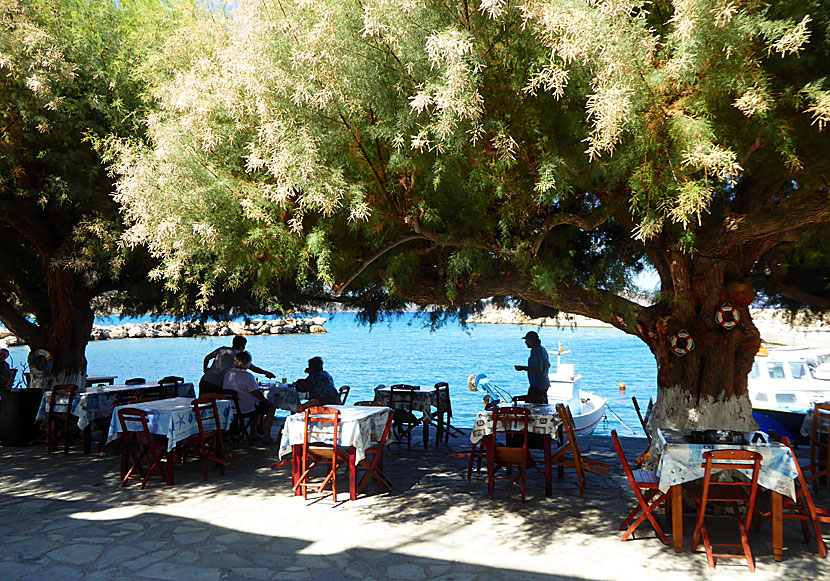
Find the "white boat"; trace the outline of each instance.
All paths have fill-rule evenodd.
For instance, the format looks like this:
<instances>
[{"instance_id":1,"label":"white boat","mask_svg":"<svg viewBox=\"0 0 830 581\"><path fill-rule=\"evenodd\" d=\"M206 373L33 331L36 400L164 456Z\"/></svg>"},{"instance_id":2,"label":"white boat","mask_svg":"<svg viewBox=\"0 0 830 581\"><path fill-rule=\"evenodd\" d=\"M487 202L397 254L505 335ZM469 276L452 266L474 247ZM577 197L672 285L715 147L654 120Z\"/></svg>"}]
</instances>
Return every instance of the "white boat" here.
<instances>
[{"instance_id":1,"label":"white boat","mask_svg":"<svg viewBox=\"0 0 830 581\"><path fill-rule=\"evenodd\" d=\"M810 412L816 402L830 401L830 349L793 348L785 347L768 350L762 348L756 356L748 378L748 390L753 409L753 416L762 431L774 431L795 441L801 439L800 428L806 413Z\"/></svg>"},{"instance_id":2,"label":"white boat","mask_svg":"<svg viewBox=\"0 0 830 581\"><path fill-rule=\"evenodd\" d=\"M557 367L555 372L549 373L550 385L547 393L549 406L561 403L568 405L574 420L576 436L591 435L605 415L607 407L606 400L592 392L584 391L579 388L579 382L582 376L576 374L574 364L561 364L561 356L571 351L563 351L560 343L557 359ZM489 406L500 401L510 402L511 398L510 394L496 384L491 382L485 374L478 374L469 376L468 386L471 391L482 391L489 396L485 401Z\"/></svg>"},{"instance_id":3,"label":"white boat","mask_svg":"<svg viewBox=\"0 0 830 581\"><path fill-rule=\"evenodd\" d=\"M549 373L550 385L547 394L549 404L566 403L569 407L574 420L576 436L587 435L593 433L600 421L604 418L607 406L606 399L592 392L581 390L578 385L582 375L576 374L574 364L561 364L561 356L571 351L563 351L561 341L557 355L557 368L555 372Z\"/></svg>"}]
</instances>

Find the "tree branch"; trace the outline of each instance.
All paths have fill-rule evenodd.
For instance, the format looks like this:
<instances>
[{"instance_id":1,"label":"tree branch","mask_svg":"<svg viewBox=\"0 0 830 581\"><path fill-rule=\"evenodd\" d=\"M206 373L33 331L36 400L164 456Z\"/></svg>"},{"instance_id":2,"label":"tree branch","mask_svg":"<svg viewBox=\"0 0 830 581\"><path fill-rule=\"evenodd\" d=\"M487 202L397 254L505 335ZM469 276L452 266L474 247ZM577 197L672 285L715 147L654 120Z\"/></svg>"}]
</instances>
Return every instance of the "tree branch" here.
<instances>
[{"instance_id":1,"label":"tree branch","mask_svg":"<svg viewBox=\"0 0 830 581\"><path fill-rule=\"evenodd\" d=\"M426 239L426 237L420 234L410 234L396 240L379 250L369 258L361 262L356 271L350 275L347 279L332 288L336 296L340 296L342 290L350 284L372 263L393 249L402 244L409 241L419 239Z\"/></svg>"},{"instance_id":2,"label":"tree branch","mask_svg":"<svg viewBox=\"0 0 830 581\"><path fill-rule=\"evenodd\" d=\"M548 232L554 228L561 225L575 225L584 231L592 231L596 229L608 219L608 213L604 209L587 216L583 216L569 213L565 213L549 215L538 229L538 236L532 247L532 255L536 255Z\"/></svg>"},{"instance_id":3,"label":"tree branch","mask_svg":"<svg viewBox=\"0 0 830 581\"><path fill-rule=\"evenodd\" d=\"M31 339L39 336L41 330L39 326L31 322L24 316L4 297L0 295L0 319L6 327L16 335L25 338L29 344Z\"/></svg>"}]
</instances>

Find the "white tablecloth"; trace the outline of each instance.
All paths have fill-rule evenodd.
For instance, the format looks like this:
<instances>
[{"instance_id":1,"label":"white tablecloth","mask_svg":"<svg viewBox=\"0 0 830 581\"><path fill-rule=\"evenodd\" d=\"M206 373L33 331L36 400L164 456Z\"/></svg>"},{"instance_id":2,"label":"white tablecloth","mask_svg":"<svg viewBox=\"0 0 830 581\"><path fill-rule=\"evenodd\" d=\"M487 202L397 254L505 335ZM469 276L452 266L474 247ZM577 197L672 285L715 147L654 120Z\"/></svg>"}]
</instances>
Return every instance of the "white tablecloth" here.
<instances>
[{"instance_id":1,"label":"white tablecloth","mask_svg":"<svg viewBox=\"0 0 830 581\"><path fill-rule=\"evenodd\" d=\"M657 472L660 480L659 485L661 491L668 491L671 486L703 478L705 474L703 463L703 453L709 450L738 448L761 453L762 457L758 485L795 499L795 481L797 474L796 461L787 447L777 442L759 443L743 445L727 444L695 444L687 442L683 437L690 434L689 430L658 429L655 441L657 453L660 457ZM747 441L751 442L756 433L748 432L744 434ZM760 433L766 440L766 434Z\"/></svg>"},{"instance_id":2,"label":"white tablecloth","mask_svg":"<svg viewBox=\"0 0 830 581\"><path fill-rule=\"evenodd\" d=\"M173 449L177 444L198 433L198 424L191 403L193 398L183 398L179 397L156 401L119 406L114 409L108 433L108 441L115 439L121 435L121 427L117 413L117 409L128 408L139 409L148 413L149 427L151 433L165 436L168 440L168 451ZM227 429L234 417L233 402L229 400L216 400L222 430Z\"/></svg>"},{"instance_id":3,"label":"white tablecloth","mask_svg":"<svg viewBox=\"0 0 830 581\"><path fill-rule=\"evenodd\" d=\"M529 432L547 435L554 439L558 439L558 429L560 422L554 405L533 405L531 406L517 406L520 407L529 407L531 414L530 419L530 423L528 427ZM470 438L471 442L476 443L486 436L493 433L493 411L481 411L477 415L473 429ZM515 429L522 429L522 425L517 425Z\"/></svg>"},{"instance_id":4,"label":"white tablecloth","mask_svg":"<svg viewBox=\"0 0 830 581\"><path fill-rule=\"evenodd\" d=\"M78 417L78 427L83 429L95 419L109 418L113 411L119 393L147 389L159 386L158 382L148 382L143 384L90 387L75 395L70 413ZM41 420L49 411L51 396L51 391L45 391L38 410L35 421ZM177 392L179 397L196 398L193 383L179 384ZM60 398L57 403L65 406L67 398Z\"/></svg>"},{"instance_id":5,"label":"white tablecloth","mask_svg":"<svg viewBox=\"0 0 830 581\"><path fill-rule=\"evenodd\" d=\"M360 462L365 456L365 450L374 442L379 440L386 426L391 409L383 407L372 407L332 405L328 407L340 410L340 417L338 433L338 447L354 447L356 452L356 462ZM304 412L290 415L286 420L282 432L279 453L280 459L292 451L292 445L301 445L304 440ZM320 430L315 434L319 437L314 440L329 444L333 444L333 434L330 430L330 424L322 424Z\"/></svg>"}]
</instances>

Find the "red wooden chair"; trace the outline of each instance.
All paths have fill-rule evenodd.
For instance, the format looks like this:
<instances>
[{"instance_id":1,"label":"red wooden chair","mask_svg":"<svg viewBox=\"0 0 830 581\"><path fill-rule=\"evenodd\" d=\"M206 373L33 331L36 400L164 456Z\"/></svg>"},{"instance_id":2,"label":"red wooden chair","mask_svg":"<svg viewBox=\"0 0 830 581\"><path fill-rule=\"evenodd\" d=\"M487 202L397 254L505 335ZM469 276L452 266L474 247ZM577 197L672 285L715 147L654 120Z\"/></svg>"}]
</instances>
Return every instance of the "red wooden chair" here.
<instances>
[{"instance_id":1,"label":"red wooden chair","mask_svg":"<svg viewBox=\"0 0 830 581\"><path fill-rule=\"evenodd\" d=\"M137 470L143 477L140 489L144 489L151 476L158 471L158 475L165 479L165 472L161 469L164 461L166 469L166 451L161 443L157 443L158 438L150 432L148 416L145 411L131 408L119 408L117 413L122 432L121 463L121 487L125 486L127 481L136 478L131 475Z\"/></svg>"},{"instance_id":2,"label":"red wooden chair","mask_svg":"<svg viewBox=\"0 0 830 581\"><path fill-rule=\"evenodd\" d=\"M822 480L825 486L830 486L830 402L816 403L813 410L813 419L810 440L810 463L806 468L811 474L808 480L814 483L814 487Z\"/></svg>"},{"instance_id":3,"label":"red wooden chair","mask_svg":"<svg viewBox=\"0 0 830 581\"><path fill-rule=\"evenodd\" d=\"M72 384L60 384L52 387L50 398L50 403L45 422L45 435L32 441L31 444L40 443L45 443L47 453L51 453L53 448L58 448L62 439L64 444L64 453L68 455L70 442L73 432L77 432L77 419L71 413L73 402L79 386Z\"/></svg>"},{"instance_id":4,"label":"red wooden chair","mask_svg":"<svg viewBox=\"0 0 830 581\"><path fill-rule=\"evenodd\" d=\"M692 552L695 552L702 537L709 568L715 569L715 558L741 558L746 560L750 571L754 573L755 567L747 536L755 510L755 503L757 495L758 481L762 457L760 453L741 449L706 450L703 455L705 472L702 486L688 486L688 491L698 506L698 517L692 541ZM711 544L706 526L705 517L706 508L711 503L725 503L731 506L738 525L740 536L740 544ZM712 482L711 478L714 470L727 471L749 471L752 475L750 481L722 482ZM741 551L734 553L713 553L713 547L733 548ZM742 517L740 505L746 504L746 513Z\"/></svg>"},{"instance_id":5,"label":"red wooden chair","mask_svg":"<svg viewBox=\"0 0 830 581\"><path fill-rule=\"evenodd\" d=\"M223 436L220 419L216 402L217 399L225 399L221 394L207 394L199 398L192 400L193 412L197 422L198 434L190 438L182 447L180 452L182 461L190 454L195 452L195 455L201 458L202 464L203 480L207 480L207 467L209 461L213 461L224 475L224 467L229 464L224 458Z\"/></svg>"},{"instance_id":6,"label":"red wooden chair","mask_svg":"<svg viewBox=\"0 0 830 581\"><path fill-rule=\"evenodd\" d=\"M827 552L826 545L822 535L821 524L830 524L830 511L816 507L808 486L808 480L804 475L801 467L798 462L789 440L785 436L780 442L789 448L797 467L798 475L798 483L795 500L782 495L783 519L797 520L801 521L805 542L810 542L810 533L808 522L812 524L813 529L812 533L816 539L819 554L822 558L826 558ZM771 509L766 506L757 510L762 518L771 518Z\"/></svg>"},{"instance_id":7,"label":"red wooden chair","mask_svg":"<svg viewBox=\"0 0 830 581\"><path fill-rule=\"evenodd\" d=\"M611 434L614 446L624 471L637 500L638 504L625 519L620 526L620 530L624 532L621 541L626 541L647 518L660 539L664 544L668 545L668 540L662 528L654 517L654 511L667 500L668 496L659 490L659 479L655 471L632 470L626 458L616 431L612 430Z\"/></svg>"},{"instance_id":8,"label":"red wooden chair","mask_svg":"<svg viewBox=\"0 0 830 581\"><path fill-rule=\"evenodd\" d=\"M365 449L365 458L360 462L358 467L363 467L366 471L357 488L355 494L359 494L371 479L377 480L389 492L391 492L391 482L382 470L383 466L383 453L385 445L393 420L393 415L390 412L386 425L378 442Z\"/></svg>"},{"instance_id":9,"label":"red wooden chair","mask_svg":"<svg viewBox=\"0 0 830 581\"><path fill-rule=\"evenodd\" d=\"M301 489L304 499L308 498L308 488L316 488L315 493L322 493L330 482L333 502L337 502L337 472L340 467L348 463L348 453L338 447L338 434L340 411L334 408L322 406L317 406L304 409L304 438L302 447L300 475L294 486L294 490ZM310 473L315 467L328 465L326 477L321 482L310 482ZM330 438L331 444L327 442Z\"/></svg>"},{"instance_id":10,"label":"red wooden chair","mask_svg":"<svg viewBox=\"0 0 830 581\"><path fill-rule=\"evenodd\" d=\"M632 396L632 402L645 435L648 441L648 446L638 457L635 461L635 466L640 466L651 456L650 451L652 443L652 437L646 421L643 416L635 396ZM651 399L649 402L651 408Z\"/></svg>"},{"instance_id":11,"label":"red wooden chair","mask_svg":"<svg viewBox=\"0 0 830 581\"><path fill-rule=\"evenodd\" d=\"M527 468L532 464L528 443L528 429L530 421L530 410L526 408L510 407L498 407L493 410L493 433L488 436L487 452L488 486L489 499L492 499L495 490L515 492L514 488L495 488L496 481L509 481L515 484L521 481L520 493L523 502L526 497ZM498 434L504 434L508 437L513 436L517 442L521 442L521 446L511 446L499 445L497 441ZM503 477L497 476L498 470L503 467L517 468L519 472L516 477L511 476Z\"/></svg>"},{"instance_id":12,"label":"red wooden chair","mask_svg":"<svg viewBox=\"0 0 830 581\"><path fill-rule=\"evenodd\" d=\"M314 407L318 407L320 406L320 402L318 400L314 399L310 399L300 405L300 411L304 411L307 409Z\"/></svg>"},{"instance_id":13,"label":"red wooden chair","mask_svg":"<svg viewBox=\"0 0 830 581\"><path fill-rule=\"evenodd\" d=\"M586 482L585 471L595 471L608 475L610 466L606 463L584 457L581 453L575 433L573 418L568 406L561 404L556 404L556 410L561 422L567 441L558 447L551 455L551 466L570 467L576 469L578 484L582 496Z\"/></svg>"}]
</instances>

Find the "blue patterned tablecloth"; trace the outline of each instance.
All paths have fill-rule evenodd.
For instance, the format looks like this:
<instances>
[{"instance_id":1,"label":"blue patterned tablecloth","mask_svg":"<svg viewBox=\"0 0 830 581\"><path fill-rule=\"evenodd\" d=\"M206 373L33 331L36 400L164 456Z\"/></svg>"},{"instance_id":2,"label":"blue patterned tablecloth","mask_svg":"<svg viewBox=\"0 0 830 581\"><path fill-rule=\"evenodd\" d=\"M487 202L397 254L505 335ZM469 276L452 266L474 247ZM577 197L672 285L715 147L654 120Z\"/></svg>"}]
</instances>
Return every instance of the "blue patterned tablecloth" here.
<instances>
[{"instance_id":1,"label":"blue patterned tablecloth","mask_svg":"<svg viewBox=\"0 0 830 581\"><path fill-rule=\"evenodd\" d=\"M261 389L266 399L278 409L282 409L296 413L300 410L300 398L298 393L292 385L286 384L277 384L261 383Z\"/></svg>"},{"instance_id":2,"label":"blue patterned tablecloth","mask_svg":"<svg viewBox=\"0 0 830 581\"><path fill-rule=\"evenodd\" d=\"M78 427L83 429L95 419L109 418L112 414L119 393L141 390L159 386L158 382L149 382L142 384L104 386L87 388L82 392L77 393L72 404L71 414L78 417ZM38 421L45 417L49 410L51 395L51 391L45 391L40 404L35 421ZM178 397L196 398L193 383L183 383L178 386ZM60 398L57 403L66 406L66 398Z\"/></svg>"},{"instance_id":3,"label":"blue patterned tablecloth","mask_svg":"<svg viewBox=\"0 0 830 581\"><path fill-rule=\"evenodd\" d=\"M180 397L162 400L119 406L114 409L108 433L108 442L118 438L121 433L121 426L117 414L118 409L126 408L139 409L148 413L149 428L152 433L164 436L168 439L168 451L173 449L177 444L198 433L198 424L191 403L193 398L187 397ZM233 402L229 400L216 400L222 430L226 429L234 418Z\"/></svg>"},{"instance_id":4,"label":"blue patterned tablecloth","mask_svg":"<svg viewBox=\"0 0 830 581\"><path fill-rule=\"evenodd\" d=\"M658 429L655 441L657 453L661 456L657 469L660 490L664 492L674 485L704 478L703 453L709 450L738 448L761 453L762 459L758 482L760 486L795 499L795 481L797 477L796 461L787 447L780 443L767 441L767 436L762 432L748 432L743 435L749 443L756 433L764 437L764 442L744 445L726 444L695 444L687 442L684 437L690 434L690 430ZM750 478L752 472L742 471Z\"/></svg>"},{"instance_id":5,"label":"blue patterned tablecloth","mask_svg":"<svg viewBox=\"0 0 830 581\"><path fill-rule=\"evenodd\" d=\"M547 435L554 439L558 439L558 429L560 422L554 405L549 405L523 404L516 407L525 407L530 409L530 422L528 429L530 433L534 433ZM471 442L476 443L486 436L493 433L493 411L481 411L477 415L470 437ZM512 427L518 430L523 429L521 424Z\"/></svg>"},{"instance_id":6,"label":"blue patterned tablecloth","mask_svg":"<svg viewBox=\"0 0 830 581\"><path fill-rule=\"evenodd\" d=\"M386 426L391 409L384 407L367 407L331 405L326 407L340 410L340 417L338 433L338 447L354 447L356 452L356 464L365 458L365 450L374 442L379 440ZM282 432L279 453L280 459L292 451L292 445L298 445L303 443L305 435L304 413L297 413L287 417ZM333 444L333 433L329 426L321 425L320 429L311 428L317 434L315 441L329 444Z\"/></svg>"}]
</instances>

